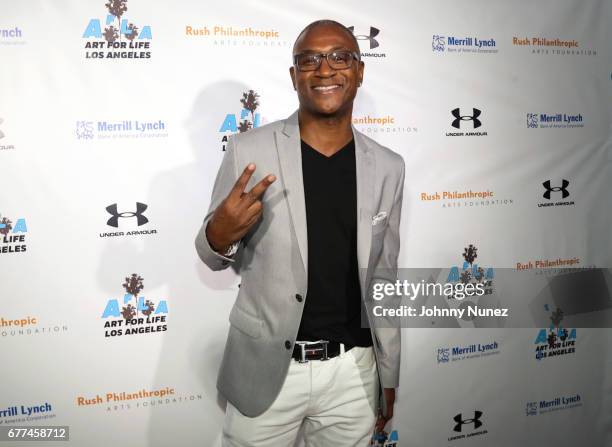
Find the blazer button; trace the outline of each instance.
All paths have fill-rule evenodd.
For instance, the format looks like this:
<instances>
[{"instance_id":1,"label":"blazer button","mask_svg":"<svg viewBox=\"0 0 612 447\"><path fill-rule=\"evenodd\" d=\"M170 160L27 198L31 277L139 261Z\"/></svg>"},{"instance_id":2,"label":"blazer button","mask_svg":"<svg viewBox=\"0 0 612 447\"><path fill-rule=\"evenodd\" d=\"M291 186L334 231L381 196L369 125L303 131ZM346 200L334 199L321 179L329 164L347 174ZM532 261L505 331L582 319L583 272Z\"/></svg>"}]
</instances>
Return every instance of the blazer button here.
<instances>
[{"instance_id":1,"label":"blazer button","mask_svg":"<svg viewBox=\"0 0 612 447\"><path fill-rule=\"evenodd\" d=\"M303 297L299 294L296 294L295 297L298 302L302 302L303 301Z\"/></svg>"},{"instance_id":2,"label":"blazer button","mask_svg":"<svg viewBox=\"0 0 612 447\"><path fill-rule=\"evenodd\" d=\"M289 349L287 350L291 349L291 343L288 339L287 341L286 339L285 344L286 349Z\"/></svg>"}]
</instances>

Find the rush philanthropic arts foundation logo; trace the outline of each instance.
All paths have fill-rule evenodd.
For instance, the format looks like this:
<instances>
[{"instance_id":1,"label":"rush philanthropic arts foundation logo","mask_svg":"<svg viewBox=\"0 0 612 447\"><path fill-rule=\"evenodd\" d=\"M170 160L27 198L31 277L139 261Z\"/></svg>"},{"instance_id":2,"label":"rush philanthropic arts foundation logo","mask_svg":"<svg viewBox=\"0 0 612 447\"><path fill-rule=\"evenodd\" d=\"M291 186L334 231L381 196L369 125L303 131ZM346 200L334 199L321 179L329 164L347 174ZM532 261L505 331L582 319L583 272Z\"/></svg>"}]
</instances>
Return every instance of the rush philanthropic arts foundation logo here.
<instances>
[{"instance_id":1,"label":"rush philanthropic arts foundation logo","mask_svg":"<svg viewBox=\"0 0 612 447\"><path fill-rule=\"evenodd\" d=\"M445 132L447 137L480 136L487 136L486 129L482 127L483 123L482 110L474 107L469 109L456 107L450 111L451 118L450 124L456 131Z\"/></svg>"},{"instance_id":2,"label":"rush philanthropic arts foundation logo","mask_svg":"<svg viewBox=\"0 0 612 447\"><path fill-rule=\"evenodd\" d=\"M24 253L27 249L27 245L26 238L28 230L25 218L17 218L15 219L0 215L0 254L9 254Z\"/></svg>"},{"instance_id":3,"label":"rush philanthropic arts foundation logo","mask_svg":"<svg viewBox=\"0 0 612 447\"><path fill-rule=\"evenodd\" d=\"M75 398L75 405L80 408L103 408L108 412L126 410L137 410L142 409L149 410L153 407L175 404L181 404L197 402L203 399L201 391L192 391L186 390L179 392L175 386L162 386L154 389L148 389L142 388L135 390L115 390L100 394L96 393L88 396L80 395Z\"/></svg>"},{"instance_id":4,"label":"rush philanthropic arts foundation logo","mask_svg":"<svg viewBox=\"0 0 612 447\"><path fill-rule=\"evenodd\" d=\"M148 235L157 234L157 230L152 228L147 227L149 220L145 213L148 209L148 205L137 201L132 209L120 209L117 203L110 204L105 208L107 215L106 225L120 231L110 231L100 232L100 238L125 236ZM128 230L122 232L120 229Z\"/></svg>"},{"instance_id":5,"label":"rush philanthropic arts foundation logo","mask_svg":"<svg viewBox=\"0 0 612 447\"><path fill-rule=\"evenodd\" d=\"M102 140L111 139L158 138L164 138L168 137L168 126L165 120L158 119L156 120L101 120L97 121L87 120L80 120L76 122L75 135L78 140Z\"/></svg>"},{"instance_id":6,"label":"rush philanthropic arts foundation logo","mask_svg":"<svg viewBox=\"0 0 612 447\"><path fill-rule=\"evenodd\" d=\"M550 314L551 325L548 330L543 328L539 330L534 342L535 346L535 356L536 360L540 360L567 355L575 353L577 337L577 328L565 328L561 325L564 315L562 310L558 308ZM548 305L545 305L545 310L550 311Z\"/></svg>"},{"instance_id":7,"label":"rush philanthropic arts foundation logo","mask_svg":"<svg viewBox=\"0 0 612 447\"><path fill-rule=\"evenodd\" d=\"M380 44L380 29L372 26L369 27L369 32L365 33L366 32L361 33L361 31L355 32L355 26L348 26L347 28L352 32L360 45L361 57L382 58L387 57L387 54L379 50Z\"/></svg>"},{"instance_id":8,"label":"rush philanthropic arts foundation logo","mask_svg":"<svg viewBox=\"0 0 612 447\"><path fill-rule=\"evenodd\" d=\"M578 40L572 39L568 39L544 37L530 37L526 36L522 37L513 36L512 41L512 45L522 50L526 50L535 55L566 56L576 56L580 55L589 56L597 56L597 50L593 48L585 48Z\"/></svg>"},{"instance_id":9,"label":"rush philanthropic arts foundation logo","mask_svg":"<svg viewBox=\"0 0 612 447\"><path fill-rule=\"evenodd\" d=\"M40 403L40 401L34 404L13 404L7 407L0 409L0 425L8 425L18 423L28 423L32 421L37 421L55 418L56 414L52 405L47 401Z\"/></svg>"},{"instance_id":10,"label":"rush philanthropic arts foundation logo","mask_svg":"<svg viewBox=\"0 0 612 447\"><path fill-rule=\"evenodd\" d=\"M528 129L539 129L578 128L584 128L584 119L582 114L556 113L526 113L526 124Z\"/></svg>"},{"instance_id":11,"label":"rush philanthropic arts foundation logo","mask_svg":"<svg viewBox=\"0 0 612 447\"><path fill-rule=\"evenodd\" d=\"M363 114L353 113L352 124L361 132L369 135L383 133L417 133L418 129L416 127L408 125L403 121L397 118L396 116L387 114Z\"/></svg>"},{"instance_id":12,"label":"rush philanthropic arts foundation logo","mask_svg":"<svg viewBox=\"0 0 612 447\"><path fill-rule=\"evenodd\" d=\"M56 334L60 332L66 332L68 329L67 325L60 323L49 324L48 322L42 322L40 318L30 315L8 318L0 317L0 338L22 336L45 335Z\"/></svg>"},{"instance_id":13,"label":"rush philanthropic arts foundation logo","mask_svg":"<svg viewBox=\"0 0 612 447\"><path fill-rule=\"evenodd\" d=\"M82 38L86 40L84 47L85 51L85 59L146 59L151 58L151 48L152 34L150 25L140 25L127 18L127 0L109 0L105 5L107 12L105 19L91 18L83 33Z\"/></svg>"},{"instance_id":14,"label":"rush philanthropic arts foundation logo","mask_svg":"<svg viewBox=\"0 0 612 447\"><path fill-rule=\"evenodd\" d=\"M260 95L251 89L243 93L240 102L242 106L239 112L227 113L220 126L219 131L222 135L221 140L221 148L224 152L229 136L236 133L241 133L260 126L264 123L260 114L257 110L260 104L259 101Z\"/></svg>"},{"instance_id":15,"label":"rush philanthropic arts foundation logo","mask_svg":"<svg viewBox=\"0 0 612 447\"><path fill-rule=\"evenodd\" d=\"M422 203L427 204L436 205L445 209L465 207L472 207L477 208L497 206L508 206L514 204L514 199L506 197L502 198L498 197L496 193L488 189L484 190L475 190L470 189L466 190L450 190L427 192L423 192L419 193L419 199Z\"/></svg>"},{"instance_id":16,"label":"rush philanthropic arts foundation logo","mask_svg":"<svg viewBox=\"0 0 612 447\"><path fill-rule=\"evenodd\" d=\"M244 27L236 27L222 24L202 25L196 25L190 24L185 26L184 36L193 39L200 39L204 42L217 46L230 48L239 46L258 47L287 47L292 45L277 29L260 27L254 28L250 26Z\"/></svg>"},{"instance_id":17,"label":"rush philanthropic arts foundation logo","mask_svg":"<svg viewBox=\"0 0 612 447\"><path fill-rule=\"evenodd\" d=\"M554 276L560 273L570 273L574 271L582 271L587 268L596 268L593 265L583 266L580 257L571 257L569 258L541 259L534 259L516 263L516 271L534 271L536 275Z\"/></svg>"},{"instance_id":18,"label":"rush philanthropic arts foundation logo","mask_svg":"<svg viewBox=\"0 0 612 447\"><path fill-rule=\"evenodd\" d=\"M454 53L459 54L468 53L491 54L499 53L498 52L496 39L492 38L485 38L474 36L460 36L434 34L432 38L432 51L435 53Z\"/></svg>"},{"instance_id":19,"label":"rush philanthropic arts foundation logo","mask_svg":"<svg viewBox=\"0 0 612 447\"><path fill-rule=\"evenodd\" d=\"M168 302L163 299L156 302L141 295L144 288L143 278L139 275L134 273L126 278L122 286L126 292L122 299L109 299L106 304L101 317L104 322L104 334L107 338L141 334L148 334L167 331Z\"/></svg>"}]
</instances>

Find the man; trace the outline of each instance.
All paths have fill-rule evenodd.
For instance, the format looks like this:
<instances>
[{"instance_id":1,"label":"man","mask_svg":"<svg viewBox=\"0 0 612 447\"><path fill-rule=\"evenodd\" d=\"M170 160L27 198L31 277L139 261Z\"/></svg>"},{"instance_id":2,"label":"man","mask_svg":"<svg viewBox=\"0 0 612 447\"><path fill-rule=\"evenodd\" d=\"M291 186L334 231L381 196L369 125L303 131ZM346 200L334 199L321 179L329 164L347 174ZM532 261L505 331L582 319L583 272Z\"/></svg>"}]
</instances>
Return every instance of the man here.
<instances>
[{"instance_id":1,"label":"man","mask_svg":"<svg viewBox=\"0 0 612 447\"><path fill-rule=\"evenodd\" d=\"M358 45L351 31L337 22L326 20L310 23L295 41L290 75L299 100L299 109L288 118L231 137L215 183L209 212L195 240L199 257L214 271L234 265L242 277L241 287L229 317L231 323L217 385L227 402L222 444L229 446L292 446L302 423L307 446L332 446L367 445L374 428L379 431L392 416L396 388L399 382L400 328L361 327L361 313L373 281L394 281L392 275L374 275L375 271L395 272L399 248L399 230L405 165L401 157L357 131L351 123L354 98L365 74ZM378 405L379 387L384 390Z\"/></svg>"}]
</instances>

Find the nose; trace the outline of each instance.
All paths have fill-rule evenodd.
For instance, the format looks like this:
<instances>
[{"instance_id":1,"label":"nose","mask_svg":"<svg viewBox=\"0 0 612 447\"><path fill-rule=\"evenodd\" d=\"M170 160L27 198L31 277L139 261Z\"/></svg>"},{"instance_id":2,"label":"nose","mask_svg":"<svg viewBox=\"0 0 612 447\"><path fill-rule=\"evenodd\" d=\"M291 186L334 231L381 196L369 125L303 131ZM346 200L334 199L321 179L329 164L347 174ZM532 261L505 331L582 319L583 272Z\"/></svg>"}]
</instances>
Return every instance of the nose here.
<instances>
[{"instance_id":1,"label":"nose","mask_svg":"<svg viewBox=\"0 0 612 447\"><path fill-rule=\"evenodd\" d=\"M331 67L328 62L327 57L323 57L321 61L321 63L318 69L317 70L317 74L322 77L327 77L332 76L337 71Z\"/></svg>"}]
</instances>

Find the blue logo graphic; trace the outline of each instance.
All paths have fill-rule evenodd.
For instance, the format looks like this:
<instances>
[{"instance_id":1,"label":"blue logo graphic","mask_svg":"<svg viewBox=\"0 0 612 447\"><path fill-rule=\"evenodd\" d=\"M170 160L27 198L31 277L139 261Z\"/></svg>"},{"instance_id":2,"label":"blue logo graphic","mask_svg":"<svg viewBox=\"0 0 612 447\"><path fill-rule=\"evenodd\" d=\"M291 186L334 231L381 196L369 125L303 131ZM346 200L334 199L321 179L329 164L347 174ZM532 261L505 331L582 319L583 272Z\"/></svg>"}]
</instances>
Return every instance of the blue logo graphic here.
<instances>
[{"instance_id":1,"label":"blue logo graphic","mask_svg":"<svg viewBox=\"0 0 612 447\"><path fill-rule=\"evenodd\" d=\"M370 447L398 447L399 438L397 430L394 430L389 434L383 431L373 435L370 443Z\"/></svg>"},{"instance_id":2,"label":"blue logo graphic","mask_svg":"<svg viewBox=\"0 0 612 447\"><path fill-rule=\"evenodd\" d=\"M538 406L537 402L528 402L526 405L526 415L529 416L533 416L537 415L538 411Z\"/></svg>"},{"instance_id":3,"label":"blue logo graphic","mask_svg":"<svg viewBox=\"0 0 612 447\"><path fill-rule=\"evenodd\" d=\"M448 348L439 348L437 351L437 360L438 364L441 363L445 363L449 362L450 353L450 349Z\"/></svg>"},{"instance_id":4,"label":"blue logo graphic","mask_svg":"<svg viewBox=\"0 0 612 447\"><path fill-rule=\"evenodd\" d=\"M530 128L537 128L539 127L539 123L538 114L536 113L527 113L527 127Z\"/></svg>"},{"instance_id":5,"label":"blue logo graphic","mask_svg":"<svg viewBox=\"0 0 612 447\"><path fill-rule=\"evenodd\" d=\"M432 44L432 49L433 51L444 52L445 50L445 37L440 35L433 35Z\"/></svg>"}]
</instances>

